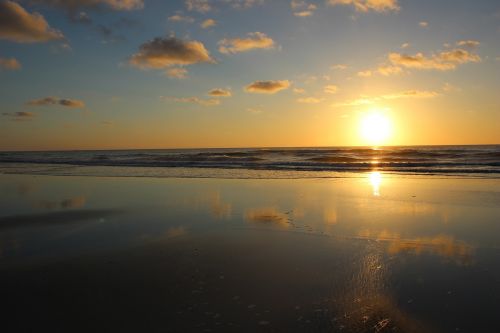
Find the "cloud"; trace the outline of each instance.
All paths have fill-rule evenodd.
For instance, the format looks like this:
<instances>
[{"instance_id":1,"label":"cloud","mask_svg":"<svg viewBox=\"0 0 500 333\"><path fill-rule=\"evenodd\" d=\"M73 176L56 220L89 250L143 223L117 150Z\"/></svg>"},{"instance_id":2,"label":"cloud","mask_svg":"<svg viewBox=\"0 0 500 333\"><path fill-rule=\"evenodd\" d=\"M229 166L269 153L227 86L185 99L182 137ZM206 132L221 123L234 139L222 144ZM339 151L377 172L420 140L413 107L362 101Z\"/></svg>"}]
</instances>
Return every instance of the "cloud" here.
<instances>
[{"instance_id":1,"label":"cloud","mask_svg":"<svg viewBox=\"0 0 500 333\"><path fill-rule=\"evenodd\" d=\"M0 56L0 71L1 69L12 70L18 70L22 68L22 66L20 62L17 59L13 58L1 58Z\"/></svg>"},{"instance_id":2,"label":"cloud","mask_svg":"<svg viewBox=\"0 0 500 333\"><path fill-rule=\"evenodd\" d=\"M460 88L453 85L447 82L443 84L442 90L445 92L457 92L461 90Z\"/></svg>"},{"instance_id":3,"label":"cloud","mask_svg":"<svg viewBox=\"0 0 500 333\"><path fill-rule=\"evenodd\" d=\"M433 98L441 95L438 92L412 89L408 90L390 94L386 94L374 97L369 97L365 96L357 99L341 103L333 104L333 107L358 106L366 105L370 105L380 101L387 100L393 100L407 98L416 98L418 99Z\"/></svg>"},{"instance_id":4,"label":"cloud","mask_svg":"<svg viewBox=\"0 0 500 333\"><path fill-rule=\"evenodd\" d=\"M324 92L329 94L333 94L337 93L338 89L339 88L335 85L326 85L324 88Z\"/></svg>"},{"instance_id":5,"label":"cloud","mask_svg":"<svg viewBox=\"0 0 500 333\"><path fill-rule=\"evenodd\" d=\"M421 21L420 23L419 21L419 26L423 28L427 28L429 24L429 23L425 21Z\"/></svg>"},{"instance_id":6,"label":"cloud","mask_svg":"<svg viewBox=\"0 0 500 333\"><path fill-rule=\"evenodd\" d=\"M256 5L260 5L264 3L264 0L219 0L222 2L228 4L232 7L238 9L243 9L250 8Z\"/></svg>"},{"instance_id":7,"label":"cloud","mask_svg":"<svg viewBox=\"0 0 500 333\"><path fill-rule=\"evenodd\" d=\"M206 19L199 25L204 29L208 29L208 28L216 26L217 22L213 19Z\"/></svg>"},{"instance_id":8,"label":"cloud","mask_svg":"<svg viewBox=\"0 0 500 333\"><path fill-rule=\"evenodd\" d=\"M196 11L202 13L206 13L213 9L212 8L212 7L209 1L210 0L185 0L185 4L188 10L191 11Z\"/></svg>"},{"instance_id":9,"label":"cloud","mask_svg":"<svg viewBox=\"0 0 500 333\"><path fill-rule=\"evenodd\" d=\"M362 77L371 77L372 75L372 71L370 70L366 70L364 71L359 71L357 74L357 76Z\"/></svg>"},{"instance_id":10,"label":"cloud","mask_svg":"<svg viewBox=\"0 0 500 333\"><path fill-rule=\"evenodd\" d=\"M432 54L431 56L426 56L422 53L418 53L414 55L410 55L397 53L390 53L388 56L389 61L395 65L410 68L424 70L439 70L443 71L456 69L457 65L472 62L480 62L481 60L480 56L476 54L460 48L456 48L448 51L443 51L436 54Z\"/></svg>"},{"instance_id":11,"label":"cloud","mask_svg":"<svg viewBox=\"0 0 500 333\"><path fill-rule=\"evenodd\" d=\"M204 62L214 62L206 48L201 42L195 41L190 41L178 39L174 37L162 38L158 37L141 45L138 52L130 57L129 62L133 66L144 69L160 69L176 65L189 65Z\"/></svg>"},{"instance_id":12,"label":"cloud","mask_svg":"<svg viewBox=\"0 0 500 333\"><path fill-rule=\"evenodd\" d=\"M72 13L74 14L70 15L70 19L74 22L84 24L90 24L92 23L92 19L86 12L82 11L78 13Z\"/></svg>"},{"instance_id":13,"label":"cloud","mask_svg":"<svg viewBox=\"0 0 500 333\"><path fill-rule=\"evenodd\" d=\"M6 39L12 41L22 43L47 42L47 41L63 39L64 35L59 31L51 28L43 16L36 12L32 14L29 13L17 3L8 0L6 1L0 2L0 38Z\"/></svg>"},{"instance_id":14,"label":"cloud","mask_svg":"<svg viewBox=\"0 0 500 333\"><path fill-rule=\"evenodd\" d=\"M297 94L301 94L305 93L305 89L301 88L295 88L294 87L293 92Z\"/></svg>"},{"instance_id":15,"label":"cloud","mask_svg":"<svg viewBox=\"0 0 500 333\"><path fill-rule=\"evenodd\" d=\"M169 101L181 103L191 103L198 104L204 106L216 106L220 104L220 100L214 98L208 99L201 99L195 96L191 97L180 97L182 98L174 97L162 97L160 98L166 101Z\"/></svg>"},{"instance_id":16,"label":"cloud","mask_svg":"<svg viewBox=\"0 0 500 333\"><path fill-rule=\"evenodd\" d=\"M172 78L183 79L187 78L187 74L188 72L185 68L181 68L175 67L174 68L170 68L166 70L166 75Z\"/></svg>"},{"instance_id":17,"label":"cloud","mask_svg":"<svg viewBox=\"0 0 500 333\"><path fill-rule=\"evenodd\" d=\"M397 11L400 9L398 2L398 0L327 0L326 3L331 6L340 5L351 5L355 7L356 11L367 12L371 10L376 12Z\"/></svg>"},{"instance_id":18,"label":"cloud","mask_svg":"<svg viewBox=\"0 0 500 333\"><path fill-rule=\"evenodd\" d=\"M80 8L87 7L100 7L104 6L113 10L122 11L127 11L141 9L144 7L144 0L32 0L36 3L40 3L53 6L60 7L64 8L70 11L75 11Z\"/></svg>"},{"instance_id":19,"label":"cloud","mask_svg":"<svg viewBox=\"0 0 500 333\"><path fill-rule=\"evenodd\" d=\"M232 96L232 94L230 90L220 88L216 88L211 90L208 92L208 95L216 97L228 97Z\"/></svg>"},{"instance_id":20,"label":"cloud","mask_svg":"<svg viewBox=\"0 0 500 333\"><path fill-rule=\"evenodd\" d=\"M175 22L179 22L192 23L195 21L194 18L187 16L186 16L180 14L176 14L169 17L168 18L169 21Z\"/></svg>"},{"instance_id":21,"label":"cloud","mask_svg":"<svg viewBox=\"0 0 500 333\"><path fill-rule=\"evenodd\" d=\"M287 80L273 80L269 81L256 81L250 84L245 87L245 91L253 93L258 93L273 94L285 89L289 88L291 83Z\"/></svg>"},{"instance_id":22,"label":"cloud","mask_svg":"<svg viewBox=\"0 0 500 333\"><path fill-rule=\"evenodd\" d=\"M389 65L382 65L377 68L377 72L382 75L385 76L387 76L401 74L403 71L401 67Z\"/></svg>"},{"instance_id":23,"label":"cloud","mask_svg":"<svg viewBox=\"0 0 500 333\"><path fill-rule=\"evenodd\" d=\"M480 42L475 40L461 40L456 43L457 46L460 46L470 48L475 48L479 46L480 44Z\"/></svg>"},{"instance_id":24,"label":"cloud","mask_svg":"<svg viewBox=\"0 0 500 333\"><path fill-rule=\"evenodd\" d=\"M431 98L439 96L440 94L436 92L432 91L410 90L406 90L408 91L403 91L398 93L392 94L383 95L378 99L384 99L389 100L393 99L410 98Z\"/></svg>"},{"instance_id":25,"label":"cloud","mask_svg":"<svg viewBox=\"0 0 500 333\"><path fill-rule=\"evenodd\" d=\"M249 51L255 49L272 49L275 45L274 41L265 34L260 32L255 32L251 33L248 33L246 38L222 39L224 40L219 41L219 52L226 54L232 54Z\"/></svg>"},{"instance_id":26,"label":"cloud","mask_svg":"<svg viewBox=\"0 0 500 333\"><path fill-rule=\"evenodd\" d=\"M317 104L322 102L324 100L322 99L321 99L313 97L307 97L305 98L301 98L297 99L297 102L307 104Z\"/></svg>"},{"instance_id":27,"label":"cloud","mask_svg":"<svg viewBox=\"0 0 500 333\"><path fill-rule=\"evenodd\" d=\"M33 106L39 106L58 105L71 108L83 108L85 107L85 103L83 101L74 99L62 99L58 97L54 97L50 96L44 98L28 101L27 104Z\"/></svg>"},{"instance_id":28,"label":"cloud","mask_svg":"<svg viewBox=\"0 0 500 333\"><path fill-rule=\"evenodd\" d=\"M10 113L6 112L2 113L3 116L6 116L11 118L11 120L19 121L26 120L30 120L36 116L36 114L32 112L20 111L18 112L14 112Z\"/></svg>"},{"instance_id":29,"label":"cloud","mask_svg":"<svg viewBox=\"0 0 500 333\"><path fill-rule=\"evenodd\" d=\"M317 5L308 3L308 2L301 0L292 0L290 4L294 15L298 17L308 17L313 15L315 10L317 9Z\"/></svg>"},{"instance_id":30,"label":"cloud","mask_svg":"<svg viewBox=\"0 0 500 333\"><path fill-rule=\"evenodd\" d=\"M335 64L337 65L333 65L332 64L331 69L336 70L344 70L348 68L348 66L344 64Z\"/></svg>"}]
</instances>

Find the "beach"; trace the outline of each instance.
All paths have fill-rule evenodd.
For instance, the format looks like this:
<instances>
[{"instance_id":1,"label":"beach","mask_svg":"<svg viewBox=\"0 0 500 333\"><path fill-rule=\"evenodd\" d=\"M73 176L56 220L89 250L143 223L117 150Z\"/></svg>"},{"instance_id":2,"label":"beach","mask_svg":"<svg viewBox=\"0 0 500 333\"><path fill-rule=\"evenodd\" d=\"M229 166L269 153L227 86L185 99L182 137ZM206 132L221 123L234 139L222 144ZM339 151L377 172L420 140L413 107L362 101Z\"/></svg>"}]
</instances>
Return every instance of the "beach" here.
<instances>
[{"instance_id":1,"label":"beach","mask_svg":"<svg viewBox=\"0 0 500 333\"><path fill-rule=\"evenodd\" d=\"M497 305L500 300L500 224L500 178L454 175L415 175L374 172L339 173L325 178L252 179L215 177L112 177L114 167L100 167L100 172L84 169L69 175L70 166L56 171L57 166L14 170L5 166L0 177L0 220L1 296L4 303L4 327L13 332L51 329L57 331L116 331L185 332L189 331L292 332L493 332L497 326Z\"/></svg>"}]
</instances>

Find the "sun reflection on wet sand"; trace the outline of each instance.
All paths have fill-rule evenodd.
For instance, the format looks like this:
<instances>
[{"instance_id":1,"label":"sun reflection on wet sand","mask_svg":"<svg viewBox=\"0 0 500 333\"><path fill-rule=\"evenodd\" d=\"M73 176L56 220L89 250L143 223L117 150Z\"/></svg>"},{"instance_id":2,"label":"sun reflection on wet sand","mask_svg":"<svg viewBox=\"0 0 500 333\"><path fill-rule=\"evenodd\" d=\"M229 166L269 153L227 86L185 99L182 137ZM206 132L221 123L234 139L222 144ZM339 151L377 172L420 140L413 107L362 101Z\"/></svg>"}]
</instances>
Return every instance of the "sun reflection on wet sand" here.
<instances>
[{"instance_id":1,"label":"sun reflection on wet sand","mask_svg":"<svg viewBox=\"0 0 500 333\"><path fill-rule=\"evenodd\" d=\"M380 186L382 182L382 176L380 172L374 171L369 173L369 181L372 187L373 195L374 196L380 196Z\"/></svg>"}]
</instances>

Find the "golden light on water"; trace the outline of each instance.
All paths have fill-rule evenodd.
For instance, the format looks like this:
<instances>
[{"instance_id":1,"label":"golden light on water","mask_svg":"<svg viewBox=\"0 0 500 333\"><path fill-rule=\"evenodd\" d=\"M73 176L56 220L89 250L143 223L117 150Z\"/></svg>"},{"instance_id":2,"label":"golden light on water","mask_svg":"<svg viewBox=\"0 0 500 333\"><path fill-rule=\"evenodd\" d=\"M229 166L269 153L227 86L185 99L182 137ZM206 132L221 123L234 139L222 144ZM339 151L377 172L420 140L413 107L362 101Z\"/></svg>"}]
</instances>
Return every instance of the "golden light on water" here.
<instances>
[{"instance_id":1,"label":"golden light on water","mask_svg":"<svg viewBox=\"0 0 500 333\"><path fill-rule=\"evenodd\" d=\"M380 172L373 171L375 172L370 172L369 177L369 181L372 187L373 195L376 196L380 196L380 187L382 180L382 176Z\"/></svg>"},{"instance_id":2,"label":"golden light on water","mask_svg":"<svg viewBox=\"0 0 500 333\"><path fill-rule=\"evenodd\" d=\"M377 146L386 143L391 136L392 132L392 125L390 119L385 115L379 111L373 111L361 118L360 127L360 134L365 143L369 145Z\"/></svg>"}]
</instances>

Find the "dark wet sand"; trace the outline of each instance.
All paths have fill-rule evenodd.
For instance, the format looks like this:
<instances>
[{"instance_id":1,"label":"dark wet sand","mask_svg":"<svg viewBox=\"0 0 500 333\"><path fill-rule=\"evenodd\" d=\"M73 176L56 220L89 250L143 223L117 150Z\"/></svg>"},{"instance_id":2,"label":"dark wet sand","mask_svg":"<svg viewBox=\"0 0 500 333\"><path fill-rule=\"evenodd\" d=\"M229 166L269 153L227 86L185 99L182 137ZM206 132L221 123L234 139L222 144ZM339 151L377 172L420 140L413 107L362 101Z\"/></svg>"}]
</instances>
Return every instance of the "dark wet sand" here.
<instances>
[{"instance_id":1,"label":"dark wet sand","mask_svg":"<svg viewBox=\"0 0 500 333\"><path fill-rule=\"evenodd\" d=\"M422 332L453 331L457 328L466 332L494 332L497 324L497 313L500 296L498 285L500 261L498 255L489 265L497 270L479 272L465 267L443 268L438 260L427 259L425 265L410 256L395 258L387 255L383 243L363 240L337 240L322 236L257 230L238 230L223 234L209 234L154 243L119 252L112 252L18 267L2 268L0 272L1 296L5 303L3 325L13 332L34 331L48 327L62 331L123 331L180 332L193 331L358 332L371 331Z\"/></svg>"},{"instance_id":2,"label":"dark wet sand","mask_svg":"<svg viewBox=\"0 0 500 333\"><path fill-rule=\"evenodd\" d=\"M496 332L500 326L497 307L500 302L500 252L488 236L494 229L498 215L497 194L488 183L452 183L447 205L430 197L408 209L399 196L383 198L392 188L383 188L378 198L371 193L354 195L349 191L360 184L352 180L343 183L307 182L247 182L210 180L135 180L103 179L91 184L85 206L45 212L36 204L31 215L16 208L19 213L0 217L0 237L2 248L0 271L0 296L3 302L2 325L5 332L55 331L60 332L416 332ZM157 208L159 203L147 199L162 195L153 188L159 184L169 195L164 207L151 214L152 208L132 210L125 198L110 199L102 210L103 200L91 201L106 189L116 194L126 187L137 190L133 194ZM50 193L66 191L83 188L82 179L42 178L35 180ZM186 204L185 200L207 190L219 189L221 195ZM325 208L337 207L337 215L323 209L318 200L326 197ZM353 207L370 212L371 219L361 216ZM4 202L20 199L9 190ZM285 194L289 196L283 204L275 201ZM477 203L467 199L471 194L480 198ZM316 190L304 196L304 190L316 186ZM288 209L285 202L294 201L294 210ZM351 209L350 215L342 214L342 207ZM407 187L412 181L396 180ZM435 231L429 221L440 226ZM47 191L39 194L47 200ZM261 195L260 202L250 202ZM444 180L434 180L442 186ZM324 192L340 188L339 192Z\"/></svg>"}]
</instances>

